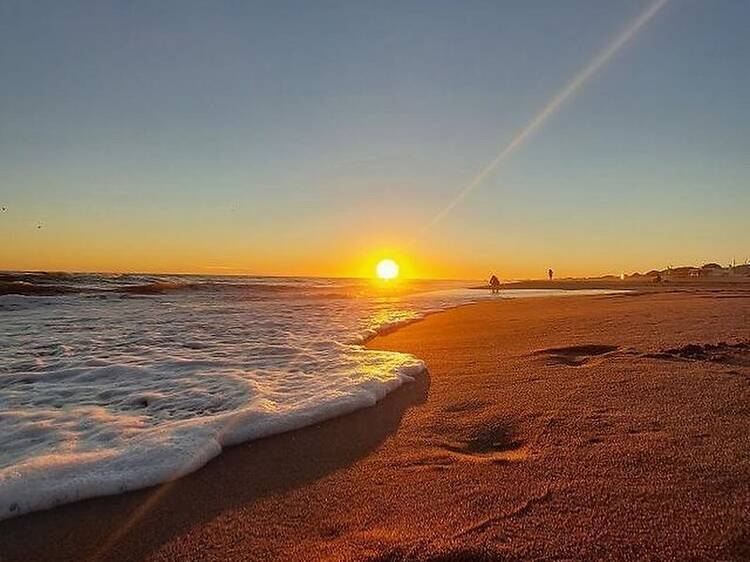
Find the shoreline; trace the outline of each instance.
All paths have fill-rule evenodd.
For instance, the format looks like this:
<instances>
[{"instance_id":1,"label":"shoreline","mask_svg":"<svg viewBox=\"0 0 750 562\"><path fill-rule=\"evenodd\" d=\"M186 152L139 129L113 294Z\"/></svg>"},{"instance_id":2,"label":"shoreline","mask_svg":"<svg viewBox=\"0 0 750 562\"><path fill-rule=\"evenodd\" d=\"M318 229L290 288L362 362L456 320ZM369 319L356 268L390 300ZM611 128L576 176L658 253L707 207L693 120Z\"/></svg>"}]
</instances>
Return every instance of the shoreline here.
<instances>
[{"instance_id":1,"label":"shoreline","mask_svg":"<svg viewBox=\"0 0 750 562\"><path fill-rule=\"evenodd\" d=\"M607 278L543 280L526 280L509 282L501 285L501 289L559 289L563 290L584 289L607 289L636 290L654 292L709 290L724 290L735 289L743 291L750 291L750 277L738 275L714 278L666 278L660 283L655 283L652 278L645 277L620 279L615 277ZM473 287L479 289L485 287Z\"/></svg>"},{"instance_id":2,"label":"shoreline","mask_svg":"<svg viewBox=\"0 0 750 562\"><path fill-rule=\"evenodd\" d=\"M499 488L484 488L501 473L508 474L539 462L538 441L550 427L542 412L515 415L512 401L496 412L495 393L507 394L509 388L526 388L525 393L540 392L534 379L544 372L566 386L569 369L610 377L608 364L626 361L641 369L666 366L698 373L706 363L661 362L644 356L667 348L665 342L689 344L687 334L712 345L704 330L718 327L704 319L709 310L719 309L723 320L714 336L730 340L747 328L748 296L728 300L697 294L650 294L634 296L581 297L591 310L587 316L569 298L504 299L452 308L369 340L364 347L408 352L427 362L429 372L392 392L374 406L301 429L228 448L199 471L160 487L84 501L0 522L0 547L8 560L24 559L27 547L11 537L39 531L46 538L35 548L49 560L63 560L95 554L116 560L201 558L304 559L302 546L333 561L339 551L364 557L362 552L395 552L421 535L400 520L418 515L393 504L392 478L403 475L411 498L420 497L425 483L444 476L454 483L442 496L426 495L447 511L452 503L470 511L442 521L455 535L456 527L487 519ZM638 355L620 355L627 346L608 349L598 340L573 353L570 346L547 346L548 354L533 355L544 342L567 343L570 328L580 336L599 322L611 323L610 315L601 310L616 309L638 317L627 321L644 333ZM501 552L460 528L456 540L462 546L441 545L447 553ZM663 311L667 325L657 347L644 324L654 306ZM530 506L544 504L561 492L553 479L525 496ZM381 513L393 545L378 532L373 537L362 524L375 513ZM505 369L515 374L503 382L487 377L499 364L484 355L499 353ZM336 503L337 522L331 529L323 525L322 513ZM669 330L685 313L698 324ZM268 525L246 534L249 516ZM235 536L243 547L226 551L226 540ZM473 506L477 489L490 505ZM746 373L743 354L739 365L720 368ZM560 318L568 319L552 333L547 326ZM508 330L511 325L528 332L526 339ZM747 474L743 472L738 488L747 493ZM375 503L371 507L360 505L359 493ZM481 531L501 525L490 518ZM429 508L423 515L433 517L442 510ZM747 452L747 443L739 440L740 452ZM79 530L91 534L79 543ZM210 543L210 557L200 545ZM473 475L466 482L460 471ZM747 427L747 413L739 419ZM712 371L719 364L707 363Z\"/></svg>"},{"instance_id":3,"label":"shoreline","mask_svg":"<svg viewBox=\"0 0 750 562\"><path fill-rule=\"evenodd\" d=\"M413 382L415 369L422 371L426 368L420 358L413 356L414 364L401 366L386 387L363 388L358 396L347 396L353 399L343 403L335 401L325 404L325 408L303 413L291 422L285 421L281 427L245 438L227 437L227 430L219 430L214 438L199 447L195 457L184 459L174 467L158 466L154 476L147 454L158 454L159 450L153 447L143 458L141 466L145 469L140 476L132 471L118 478L106 477L108 472L95 466L91 470L96 474L105 474L95 484L82 487L75 479L62 480L48 493L40 494L39 488L45 488L51 479L47 474L41 474L26 482L19 480L4 489L0 489L0 521L54 508L68 504L95 498L111 496L160 486L201 469L209 462L231 447L303 428L374 405L405 383ZM363 336L361 341L353 341L346 345L365 350L369 341L388 334L433 315L484 301L479 298L468 302L458 301L445 303L439 308L417 312L415 317L382 325L371 334ZM507 294L504 298L544 298L562 296L554 290L522 290ZM231 414L232 419L224 425L233 428L234 432L254 433L251 429L243 429L244 425L235 421L247 415L241 408ZM563 296L587 296L600 290L580 289ZM120 462L133 464L132 460L121 458ZM27 499L31 490L32 500ZM607 294L607 290L602 290L602 295Z\"/></svg>"}]
</instances>

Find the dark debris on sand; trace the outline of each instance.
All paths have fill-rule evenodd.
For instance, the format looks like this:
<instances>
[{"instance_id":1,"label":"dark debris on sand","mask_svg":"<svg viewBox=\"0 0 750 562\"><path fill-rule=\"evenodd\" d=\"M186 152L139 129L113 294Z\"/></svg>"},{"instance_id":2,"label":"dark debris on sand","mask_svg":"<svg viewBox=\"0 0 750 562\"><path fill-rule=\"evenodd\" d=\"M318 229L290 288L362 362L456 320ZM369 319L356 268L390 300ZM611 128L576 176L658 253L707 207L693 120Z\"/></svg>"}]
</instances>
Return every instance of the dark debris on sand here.
<instances>
[{"instance_id":1,"label":"dark debris on sand","mask_svg":"<svg viewBox=\"0 0 750 562\"><path fill-rule=\"evenodd\" d=\"M646 354L645 356L651 358L668 360L689 361L704 361L729 365L750 366L750 341L742 341L733 343L721 342L714 344L688 344L681 347L664 349L657 353Z\"/></svg>"}]
</instances>

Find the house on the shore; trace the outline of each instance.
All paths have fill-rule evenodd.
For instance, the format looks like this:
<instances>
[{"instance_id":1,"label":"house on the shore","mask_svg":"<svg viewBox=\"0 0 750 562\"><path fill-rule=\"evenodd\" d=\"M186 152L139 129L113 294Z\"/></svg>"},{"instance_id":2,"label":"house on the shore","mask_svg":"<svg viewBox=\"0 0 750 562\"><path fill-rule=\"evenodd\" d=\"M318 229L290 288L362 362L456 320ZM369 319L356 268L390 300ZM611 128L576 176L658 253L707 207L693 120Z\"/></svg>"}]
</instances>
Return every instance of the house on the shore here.
<instances>
[{"instance_id":1,"label":"house on the shore","mask_svg":"<svg viewBox=\"0 0 750 562\"><path fill-rule=\"evenodd\" d=\"M716 263L707 263L702 266L700 270L700 276L703 277L722 276L726 275L730 272L722 267L722 266Z\"/></svg>"},{"instance_id":2,"label":"house on the shore","mask_svg":"<svg viewBox=\"0 0 750 562\"><path fill-rule=\"evenodd\" d=\"M698 276L697 272L700 271L696 268L691 266L681 266L683 267L670 268L665 271L665 275L669 277L678 278L683 278L696 277Z\"/></svg>"},{"instance_id":3,"label":"house on the shore","mask_svg":"<svg viewBox=\"0 0 750 562\"><path fill-rule=\"evenodd\" d=\"M645 277L655 278L659 277L680 279L693 278L710 278L731 276L750 276L750 263L735 266L723 267L719 264L714 262L709 262L700 267L688 266L672 267L662 270L651 270L644 274Z\"/></svg>"}]
</instances>

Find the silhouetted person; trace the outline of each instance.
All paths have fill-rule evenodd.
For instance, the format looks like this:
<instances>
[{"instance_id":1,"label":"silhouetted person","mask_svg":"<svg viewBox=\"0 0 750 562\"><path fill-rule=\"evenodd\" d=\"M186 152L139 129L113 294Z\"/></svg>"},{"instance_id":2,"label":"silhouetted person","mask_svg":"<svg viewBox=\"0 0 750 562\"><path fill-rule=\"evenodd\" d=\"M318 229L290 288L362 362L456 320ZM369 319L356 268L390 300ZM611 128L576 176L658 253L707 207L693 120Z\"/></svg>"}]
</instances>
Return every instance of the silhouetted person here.
<instances>
[{"instance_id":1,"label":"silhouetted person","mask_svg":"<svg viewBox=\"0 0 750 562\"><path fill-rule=\"evenodd\" d=\"M491 294L495 294L499 293L500 289L500 281L494 274L490 277L489 284L491 290Z\"/></svg>"},{"instance_id":2,"label":"silhouetted person","mask_svg":"<svg viewBox=\"0 0 750 562\"><path fill-rule=\"evenodd\" d=\"M550 268L547 273L548 273L548 277L550 281L553 279L553 275L554 273L552 269Z\"/></svg>"}]
</instances>

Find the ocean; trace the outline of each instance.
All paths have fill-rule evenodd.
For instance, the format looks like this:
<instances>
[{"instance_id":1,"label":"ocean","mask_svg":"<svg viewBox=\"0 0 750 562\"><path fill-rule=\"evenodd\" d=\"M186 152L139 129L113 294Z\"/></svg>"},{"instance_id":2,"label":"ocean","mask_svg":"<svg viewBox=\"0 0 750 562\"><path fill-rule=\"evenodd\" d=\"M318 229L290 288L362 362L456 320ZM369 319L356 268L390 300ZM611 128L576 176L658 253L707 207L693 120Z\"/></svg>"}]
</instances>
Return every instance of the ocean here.
<instances>
[{"instance_id":1,"label":"ocean","mask_svg":"<svg viewBox=\"0 0 750 562\"><path fill-rule=\"evenodd\" d=\"M374 335L442 310L480 300L567 293L559 291L506 290L500 295L469 288L471 282L415 281L388 284L359 279L17 273L1 273L0 278L0 519L89 497L114 494L158 484L197 470L227 446L301 427L372 405L391 391L419 375L426 367L416 356L367 349L362 345Z\"/></svg>"}]
</instances>

